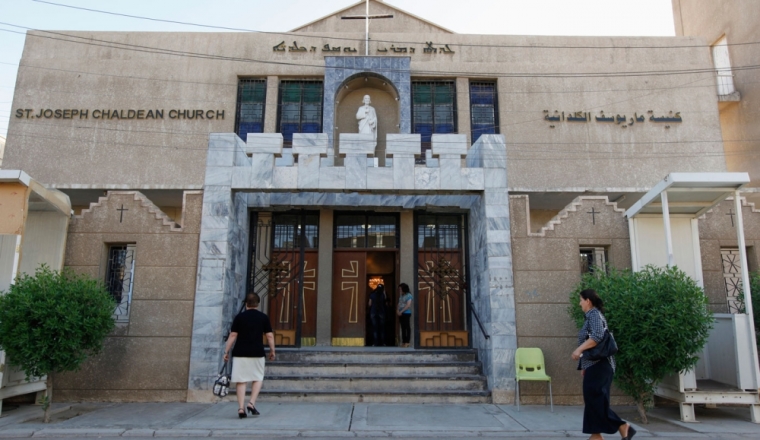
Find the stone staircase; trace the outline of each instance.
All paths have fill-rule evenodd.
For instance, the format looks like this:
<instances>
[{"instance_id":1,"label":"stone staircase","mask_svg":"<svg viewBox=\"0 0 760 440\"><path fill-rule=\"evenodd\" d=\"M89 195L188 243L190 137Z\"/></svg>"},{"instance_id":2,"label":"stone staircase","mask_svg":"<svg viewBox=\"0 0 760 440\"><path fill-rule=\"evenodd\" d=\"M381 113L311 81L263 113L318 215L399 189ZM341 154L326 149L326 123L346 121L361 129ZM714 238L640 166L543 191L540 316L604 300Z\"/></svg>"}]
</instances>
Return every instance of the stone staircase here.
<instances>
[{"instance_id":1,"label":"stone staircase","mask_svg":"<svg viewBox=\"0 0 760 440\"><path fill-rule=\"evenodd\" d=\"M491 397L481 364L477 359L477 351L470 349L458 350L444 349L414 350L389 347L385 348L358 347L354 348L321 348L278 349L276 362L267 362L264 384L259 399L271 402L353 402L456 403L490 403Z\"/></svg>"}]
</instances>

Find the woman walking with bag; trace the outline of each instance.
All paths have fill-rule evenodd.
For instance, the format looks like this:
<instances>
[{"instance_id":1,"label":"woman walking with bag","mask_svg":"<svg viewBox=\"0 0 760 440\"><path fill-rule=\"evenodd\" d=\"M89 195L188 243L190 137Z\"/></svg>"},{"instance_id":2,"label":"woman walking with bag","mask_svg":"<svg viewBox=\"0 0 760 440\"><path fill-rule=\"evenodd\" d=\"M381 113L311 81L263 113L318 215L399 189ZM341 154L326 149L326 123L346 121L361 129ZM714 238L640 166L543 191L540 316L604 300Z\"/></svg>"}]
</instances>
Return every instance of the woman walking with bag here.
<instances>
[{"instance_id":1,"label":"woman walking with bag","mask_svg":"<svg viewBox=\"0 0 760 440\"><path fill-rule=\"evenodd\" d=\"M610 388L612 383L615 367L615 359L613 355L599 359L591 359L587 351L603 342L608 331L606 320L602 314L603 310L603 303L601 299L593 289L587 289L580 292L580 305L585 315L585 322L578 335L578 347L572 354L572 358L579 361L578 367L583 377L584 414L583 425L583 432L591 435L588 440L603 439L602 433L610 434L619 432L623 440L629 440L636 434L636 430L628 423L622 420L615 412L610 409Z\"/></svg>"},{"instance_id":2,"label":"woman walking with bag","mask_svg":"<svg viewBox=\"0 0 760 440\"><path fill-rule=\"evenodd\" d=\"M411 330L410 321L412 310L412 303L413 297L410 291L409 287L406 283L402 283L398 286L399 298L397 308L397 316L398 314L401 328L402 338L402 347L409 347Z\"/></svg>"},{"instance_id":3,"label":"woman walking with bag","mask_svg":"<svg viewBox=\"0 0 760 440\"><path fill-rule=\"evenodd\" d=\"M265 357L263 339L265 334L270 349L269 354L269 360L273 361L275 357L275 347L273 331L268 316L255 309L259 306L260 298L258 294L251 292L246 295L245 304L245 310L237 315L233 322L224 353L224 360L228 361L231 347L235 344L232 353L233 360L231 382L236 382L236 394L239 405L238 415L240 419L247 417L246 409L254 416L259 416L259 412L255 407L256 399L262 387L265 368ZM244 404L247 382L252 382L251 398L246 408Z\"/></svg>"}]
</instances>

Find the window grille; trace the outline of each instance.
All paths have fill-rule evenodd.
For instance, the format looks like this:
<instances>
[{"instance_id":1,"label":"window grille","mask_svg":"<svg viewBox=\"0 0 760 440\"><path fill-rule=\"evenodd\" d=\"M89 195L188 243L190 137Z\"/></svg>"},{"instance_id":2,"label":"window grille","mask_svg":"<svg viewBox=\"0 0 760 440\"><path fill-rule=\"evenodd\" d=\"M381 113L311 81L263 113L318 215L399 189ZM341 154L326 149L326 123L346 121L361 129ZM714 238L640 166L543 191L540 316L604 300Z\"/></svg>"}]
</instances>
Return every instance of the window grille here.
<instances>
[{"instance_id":1,"label":"window grille","mask_svg":"<svg viewBox=\"0 0 760 440\"><path fill-rule=\"evenodd\" d=\"M238 89L235 132L242 140L247 141L247 133L263 133L265 103L266 97L266 81L262 79L240 79Z\"/></svg>"},{"instance_id":2,"label":"window grille","mask_svg":"<svg viewBox=\"0 0 760 440\"><path fill-rule=\"evenodd\" d=\"M462 244L461 235L463 226L462 221L462 216L456 215L420 215L418 222L418 249L461 249Z\"/></svg>"},{"instance_id":3,"label":"window grille","mask_svg":"<svg viewBox=\"0 0 760 440\"><path fill-rule=\"evenodd\" d=\"M106 287L116 302L114 313L115 318L117 322L128 322L131 305L133 286L135 263L135 252L136 246L133 244L124 244L122 245L112 245L108 246L108 258L106 270Z\"/></svg>"},{"instance_id":4,"label":"window grille","mask_svg":"<svg viewBox=\"0 0 760 440\"><path fill-rule=\"evenodd\" d=\"M499 134L499 124L497 99L496 82L470 81L470 103L471 125L471 135L473 143L479 139L480 135L485 134Z\"/></svg>"},{"instance_id":5,"label":"window grille","mask_svg":"<svg viewBox=\"0 0 760 440\"><path fill-rule=\"evenodd\" d=\"M607 252L605 248L601 247L595 247L593 248L580 248L579 254L580 260L580 269L581 275L588 273L594 273L601 268L605 273L607 269L606 261L607 263Z\"/></svg>"},{"instance_id":6,"label":"window grille","mask_svg":"<svg viewBox=\"0 0 760 440\"><path fill-rule=\"evenodd\" d=\"M278 102L278 130L283 136L284 145L288 147L292 146L293 133L322 133L323 81L289 80L280 82Z\"/></svg>"},{"instance_id":7,"label":"window grille","mask_svg":"<svg viewBox=\"0 0 760 440\"><path fill-rule=\"evenodd\" d=\"M727 303L728 312L733 314L742 313L743 305L740 296L743 290L741 274L741 260L738 248L721 248L721 257L723 272L723 278Z\"/></svg>"},{"instance_id":8,"label":"window grille","mask_svg":"<svg viewBox=\"0 0 760 440\"><path fill-rule=\"evenodd\" d=\"M335 215L335 248L378 248L393 249L398 248L398 219L397 215L379 214L347 213Z\"/></svg>"},{"instance_id":9,"label":"window grille","mask_svg":"<svg viewBox=\"0 0 760 440\"><path fill-rule=\"evenodd\" d=\"M299 242L301 234L301 227L305 228L304 234L305 240L304 248L309 249L318 248L318 215L305 215L305 225L300 225L301 214L273 214L274 232L274 249L290 249L300 247Z\"/></svg>"},{"instance_id":10,"label":"window grille","mask_svg":"<svg viewBox=\"0 0 760 440\"><path fill-rule=\"evenodd\" d=\"M432 134L438 134L455 133L457 128L456 115L456 89L454 81L412 81L412 132L421 134L422 150L422 158L417 162L424 163L425 152L430 149Z\"/></svg>"}]
</instances>

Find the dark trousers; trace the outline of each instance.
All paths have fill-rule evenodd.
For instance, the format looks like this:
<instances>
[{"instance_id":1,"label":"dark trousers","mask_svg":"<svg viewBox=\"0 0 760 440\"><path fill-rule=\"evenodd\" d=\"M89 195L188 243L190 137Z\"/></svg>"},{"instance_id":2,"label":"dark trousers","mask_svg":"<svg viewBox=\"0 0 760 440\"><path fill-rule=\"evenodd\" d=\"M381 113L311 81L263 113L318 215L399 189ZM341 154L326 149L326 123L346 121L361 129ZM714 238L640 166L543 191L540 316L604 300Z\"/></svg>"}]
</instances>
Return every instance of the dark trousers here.
<instances>
[{"instance_id":1,"label":"dark trousers","mask_svg":"<svg viewBox=\"0 0 760 440\"><path fill-rule=\"evenodd\" d=\"M618 432L619 427L626 423L615 412L610 409L610 389L612 382L614 373L611 365L608 360L604 359L585 370L583 381L583 393L585 406L584 410L583 427L583 433L590 434L604 433L611 434Z\"/></svg>"},{"instance_id":2,"label":"dark trousers","mask_svg":"<svg viewBox=\"0 0 760 440\"><path fill-rule=\"evenodd\" d=\"M410 322L411 314L401 314L399 319L401 328L402 336L402 343L407 344L410 342L410 335L411 331Z\"/></svg>"},{"instance_id":3,"label":"dark trousers","mask_svg":"<svg viewBox=\"0 0 760 440\"><path fill-rule=\"evenodd\" d=\"M373 329L373 345L378 346L385 345L385 316L380 314L371 314L371 318Z\"/></svg>"}]
</instances>

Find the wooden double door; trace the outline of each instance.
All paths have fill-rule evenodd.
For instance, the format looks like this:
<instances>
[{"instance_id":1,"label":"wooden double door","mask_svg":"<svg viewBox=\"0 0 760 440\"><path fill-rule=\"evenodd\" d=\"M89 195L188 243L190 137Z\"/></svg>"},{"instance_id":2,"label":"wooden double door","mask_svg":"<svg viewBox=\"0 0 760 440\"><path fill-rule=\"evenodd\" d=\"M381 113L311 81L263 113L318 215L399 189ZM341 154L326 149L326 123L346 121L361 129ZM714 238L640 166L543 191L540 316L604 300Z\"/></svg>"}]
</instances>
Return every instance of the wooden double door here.
<instances>
[{"instance_id":1,"label":"wooden double door","mask_svg":"<svg viewBox=\"0 0 760 440\"><path fill-rule=\"evenodd\" d=\"M332 346L395 345L397 318L395 313L397 277L398 255L396 250L371 251L366 250L335 250L333 257L332 322ZM379 283L384 285L387 300L385 306L384 341L374 341L368 309L369 296Z\"/></svg>"}]
</instances>

